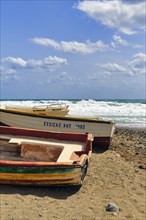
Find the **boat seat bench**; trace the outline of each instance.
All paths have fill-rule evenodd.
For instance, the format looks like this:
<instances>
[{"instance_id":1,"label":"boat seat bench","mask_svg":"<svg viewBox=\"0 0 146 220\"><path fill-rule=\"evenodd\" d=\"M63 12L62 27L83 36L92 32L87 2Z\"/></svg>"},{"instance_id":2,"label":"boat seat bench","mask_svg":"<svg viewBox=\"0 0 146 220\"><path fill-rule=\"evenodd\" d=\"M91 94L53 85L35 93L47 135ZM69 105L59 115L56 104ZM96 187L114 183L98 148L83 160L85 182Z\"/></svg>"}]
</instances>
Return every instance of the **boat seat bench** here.
<instances>
[{"instance_id":1,"label":"boat seat bench","mask_svg":"<svg viewBox=\"0 0 146 220\"><path fill-rule=\"evenodd\" d=\"M49 145L49 144L54 147L57 146L61 148L63 148L63 149L57 160L57 162L71 162L74 160L70 160L70 158L73 152L78 151L82 151L84 148L85 144L81 142L75 142L71 141L68 145L68 142L64 141L59 141L51 139L46 141L46 140L41 141L36 139L36 140L21 138L11 138L9 141L9 143L15 143L20 145L23 144L36 144Z\"/></svg>"}]
</instances>

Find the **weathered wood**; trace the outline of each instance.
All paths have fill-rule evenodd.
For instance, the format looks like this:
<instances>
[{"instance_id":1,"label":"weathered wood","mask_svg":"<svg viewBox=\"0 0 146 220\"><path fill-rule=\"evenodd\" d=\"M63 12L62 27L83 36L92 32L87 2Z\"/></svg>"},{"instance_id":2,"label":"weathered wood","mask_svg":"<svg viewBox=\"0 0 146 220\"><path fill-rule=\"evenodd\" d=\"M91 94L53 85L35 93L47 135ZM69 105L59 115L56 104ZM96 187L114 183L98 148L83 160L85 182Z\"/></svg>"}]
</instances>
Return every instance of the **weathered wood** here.
<instances>
[{"instance_id":1,"label":"weathered wood","mask_svg":"<svg viewBox=\"0 0 146 220\"><path fill-rule=\"evenodd\" d=\"M20 145L12 143L9 143L9 140L4 139L0 139L0 159L3 160L19 161L35 161L33 160L26 160L26 159L21 157L21 149Z\"/></svg>"},{"instance_id":2,"label":"weathered wood","mask_svg":"<svg viewBox=\"0 0 146 220\"><path fill-rule=\"evenodd\" d=\"M21 156L27 160L28 159L32 159L36 161L41 161L52 162L56 162L63 149L63 146L54 145L52 144L53 145L34 144L26 143L21 145Z\"/></svg>"}]
</instances>

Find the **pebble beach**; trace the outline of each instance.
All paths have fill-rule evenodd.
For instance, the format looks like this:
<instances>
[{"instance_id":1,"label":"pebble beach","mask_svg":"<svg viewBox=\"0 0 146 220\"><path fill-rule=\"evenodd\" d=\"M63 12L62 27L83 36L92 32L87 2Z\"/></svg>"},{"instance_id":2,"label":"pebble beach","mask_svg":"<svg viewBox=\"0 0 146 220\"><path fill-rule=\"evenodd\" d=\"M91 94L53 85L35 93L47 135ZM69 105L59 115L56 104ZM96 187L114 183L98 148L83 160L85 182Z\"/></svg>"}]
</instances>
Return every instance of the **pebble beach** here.
<instances>
[{"instance_id":1,"label":"pebble beach","mask_svg":"<svg viewBox=\"0 0 146 220\"><path fill-rule=\"evenodd\" d=\"M52 220L56 219L73 220L114 220L112 219L125 220L129 219L136 220L146 220L146 148L146 131L139 129L125 129L120 128L115 130L114 136L110 148L104 151L101 149L94 149L91 158L86 177L81 188L72 187L38 187L14 186L0 185L0 219L3 220ZM106 208L111 203L117 204L118 210L113 212L107 211Z\"/></svg>"}]
</instances>

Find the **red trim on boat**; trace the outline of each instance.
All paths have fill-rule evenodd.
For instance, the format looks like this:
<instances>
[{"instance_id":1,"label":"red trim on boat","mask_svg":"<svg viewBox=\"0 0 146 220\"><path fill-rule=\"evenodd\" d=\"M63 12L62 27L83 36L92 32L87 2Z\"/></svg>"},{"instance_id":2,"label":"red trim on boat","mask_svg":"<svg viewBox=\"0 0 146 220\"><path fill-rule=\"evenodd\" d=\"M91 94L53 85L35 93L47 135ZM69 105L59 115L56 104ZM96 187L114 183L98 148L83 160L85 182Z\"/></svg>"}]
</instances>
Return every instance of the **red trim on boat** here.
<instances>
[{"instance_id":1,"label":"red trim on boat","mask_svg":"<svg viewBox=\"0 0 146 220\"><path fill-rule=\"evenodd\" d=\"M78 141L86 141L88 136L90 135L86 134L77 133L59 132L54 132L42 130L38 130L24 128L20 128L4 126L0 126L0 132L1 134L18 135L26 136L30 137L45 138L56 139L61 140Z\"/></svg>"}]
</instances>

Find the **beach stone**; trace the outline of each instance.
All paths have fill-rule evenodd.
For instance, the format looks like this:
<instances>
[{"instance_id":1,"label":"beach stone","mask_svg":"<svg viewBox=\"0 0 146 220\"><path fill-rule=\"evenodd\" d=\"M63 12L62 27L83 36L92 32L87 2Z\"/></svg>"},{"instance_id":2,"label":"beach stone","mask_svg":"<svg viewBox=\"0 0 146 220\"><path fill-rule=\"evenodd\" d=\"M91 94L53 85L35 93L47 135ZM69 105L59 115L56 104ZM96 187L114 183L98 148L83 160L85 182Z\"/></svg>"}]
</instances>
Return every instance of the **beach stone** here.
<instances>
[{"instance_id":1,"label":"beach stone","mask_svg":"<svg viewBox=\"0 0 146 220\"><path fill-rule=\"evenodd\" d=\"M118 215L117 212L112 212L113 217L114 216L117 216Z\"/></svg>"},{"instance_id":2,"label":"beach stone","mask_svg":"<svg viewBox=\"0 0 146 220\"><path fill-rule=\"evenodd\" d=\"M137 167L139 167L139 169L146 169L146 166L143 164L141 164Z\"/></svg>"},{"instance_id":3,"label":"beach stone","mask_svg":"<svg viewBox=\"0 0 146 220\"><path fill-rule=\"evenodd\" d=\"M119 207L114 203L109 203L106 207L106 211L111 212L118 212L119 211Z\"/></svg>"}]
</instances>

